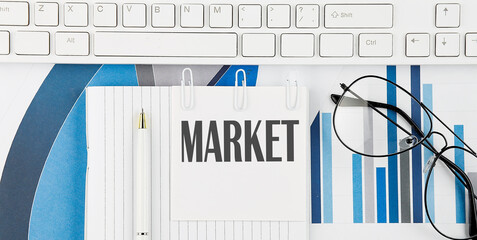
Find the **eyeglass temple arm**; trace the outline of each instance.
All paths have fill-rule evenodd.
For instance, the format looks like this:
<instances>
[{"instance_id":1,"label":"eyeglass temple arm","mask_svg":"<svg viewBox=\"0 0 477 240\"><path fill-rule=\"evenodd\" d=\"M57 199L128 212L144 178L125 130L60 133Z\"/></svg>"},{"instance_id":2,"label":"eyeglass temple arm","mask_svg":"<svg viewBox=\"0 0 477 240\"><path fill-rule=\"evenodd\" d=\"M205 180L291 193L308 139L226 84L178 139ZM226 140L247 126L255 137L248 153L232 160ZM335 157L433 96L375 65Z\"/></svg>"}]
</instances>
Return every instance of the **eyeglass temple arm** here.
<instances>
[{"instance_id":1,"label":"eyeglass temple arm","mask_svg":"<svg viewBox=\"0 0 477 240\"><path fill-rule=\"evenodd\" d=\"M371 105L377 108L382 108L394 111L402 117L403 117L405 121L409 123L416 131L420 136L420 137L424 137L424 134L417 125L404 111L397 107L392 105L383 103L365 100L363 101L366 101L367 105ZM340 106L353 107L363 107L364 105L362 100L354 98L348 97L343 96L343 98L340 102L341 95L336 94L332 94L331 97L332 101L336 104L340 103L340 105Z\"/></svg>"}]
</instances>

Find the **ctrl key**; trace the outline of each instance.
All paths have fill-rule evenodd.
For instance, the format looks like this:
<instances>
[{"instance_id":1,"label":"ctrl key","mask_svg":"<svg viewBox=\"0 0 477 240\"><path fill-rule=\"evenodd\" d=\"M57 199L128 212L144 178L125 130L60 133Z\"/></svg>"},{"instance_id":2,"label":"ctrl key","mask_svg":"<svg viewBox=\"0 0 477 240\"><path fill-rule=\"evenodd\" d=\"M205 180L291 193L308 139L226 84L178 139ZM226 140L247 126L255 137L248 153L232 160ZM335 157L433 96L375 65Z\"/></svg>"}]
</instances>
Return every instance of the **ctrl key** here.
<instances>
[{"instance_id":1,"label":"ctrl key","mask_svg":"<svg viewBox=\"0 0 477 240\"><path fill-rule=\"evenodd\" d=\"M10 47L9 40L9 32L7 31L0 31L0 55L5 55L9 54L10 50L9 52Z\"/></svg>"}]
</instances>

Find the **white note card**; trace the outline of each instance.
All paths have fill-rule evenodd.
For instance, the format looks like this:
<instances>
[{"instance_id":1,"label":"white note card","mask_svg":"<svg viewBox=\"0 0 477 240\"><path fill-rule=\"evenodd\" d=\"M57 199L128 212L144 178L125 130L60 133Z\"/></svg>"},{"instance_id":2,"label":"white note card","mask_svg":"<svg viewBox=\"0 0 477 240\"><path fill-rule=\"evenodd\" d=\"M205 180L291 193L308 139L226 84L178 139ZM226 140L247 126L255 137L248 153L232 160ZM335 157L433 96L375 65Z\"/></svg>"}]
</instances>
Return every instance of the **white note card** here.
<instances>
[{"instance_id":1,"label":"white note card","mask_svg":"<svg viewBox=\"0 0 477 240\"><path fill-rule=\"evenodd\" d=\"M291 110L286 107L286 87L275 87L247 88L246 103L243 110L234 109L234 87L195 87L193 105L191 109L184 109L181 105L181 87L173 87L171 97L171 220L225 220L268 221L305 221L307 214L307 190L308 134L309 129L308 118L308 97L306 88L298 88L297 106Z\"/></svg>"}]
</instances>

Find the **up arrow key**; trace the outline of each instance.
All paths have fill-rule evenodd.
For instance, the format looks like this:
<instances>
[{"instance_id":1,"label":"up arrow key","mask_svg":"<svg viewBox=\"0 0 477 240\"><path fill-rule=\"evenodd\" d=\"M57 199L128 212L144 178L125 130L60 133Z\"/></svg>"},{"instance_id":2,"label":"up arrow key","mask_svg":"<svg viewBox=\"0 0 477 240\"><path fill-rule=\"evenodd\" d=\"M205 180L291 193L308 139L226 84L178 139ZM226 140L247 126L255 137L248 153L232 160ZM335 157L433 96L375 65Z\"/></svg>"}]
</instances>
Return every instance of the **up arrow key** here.
<instances>
[{"instance_id":1,"label":"up arrow key","mask_svg":"<svg viewBox=\"0 0 477 240\"><path fill-rule=\"evenodd\" d=\"M436 27L441 28L456 28L460 26L460 5L458 4L437 4L435 13L436 15Z\"/></svg>"}]
</instances>

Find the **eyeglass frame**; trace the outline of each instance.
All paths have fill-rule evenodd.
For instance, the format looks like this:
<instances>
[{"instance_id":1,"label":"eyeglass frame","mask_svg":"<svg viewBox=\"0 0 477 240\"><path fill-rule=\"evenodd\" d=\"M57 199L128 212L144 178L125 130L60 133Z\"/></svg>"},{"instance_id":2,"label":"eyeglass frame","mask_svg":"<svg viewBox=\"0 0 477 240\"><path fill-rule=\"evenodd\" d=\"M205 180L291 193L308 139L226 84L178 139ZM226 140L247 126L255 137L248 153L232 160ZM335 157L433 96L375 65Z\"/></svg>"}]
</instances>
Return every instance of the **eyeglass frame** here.
<instances>
[{"instance_id":1,"label":"eyeglass frame","mask_svg":"<svg viewBox=\"0 0 477 240\"><path fill-rule=\"evenodd\" d=\"M335 94L331 94L331 100L336 104L333 114L333 127L335 134L342 145L351 151L357 154L368 157L377 158L394 156L411 150L418 146L422 145L434 154L433 162L428 162L426 165L430 164L427 173L424 190L424 202L426 213L430 223L437 232L446 238L460 240L477 238L477 216L475 199L477 198L474 192L472 184L466 173L454 163L442 154L451 149L458 149L471 154L477 159L477 155L474 150L470 147L453 131L422 102L411 93L398 84L383 77L375 75L366 75L354 80L348 87L345 83L340 83L340 87L344 90L341 95ZM341 138L336 128L336 113L341 103L346 97L354 101L365 102L367 105L354 105L363 107L367 106L375 111L399 128L411 136L417 137L410 133L396 122L380 111L376 108L384 108L396 112L420 134L421 139L411 147L391 154L377 155L362 153L348 146ZM469 212L473 212L472 216L469 214L469 237L465 238L454 238L445 234L438 229L430 216L427 204L427 190L431 174L438 160L441 160L469 192ZM428 133L425 135L415 122L401 109L396 106L388 104L364 100L350 89L353 85L366 78L376 78L394 86L408 94L412 99L417 102L427 115L430 124ZM442 133L436 131L432 131L433 127L433 122L431 115L436 119L459 140L463 143L466 148L458 146L447 146L447 141L445 137ZM427 140L434 134L440 135L445 140L445 146L439 151ZM348 92L355 96L357 99L344 96Z\"/></svg>"}]
</instances>

